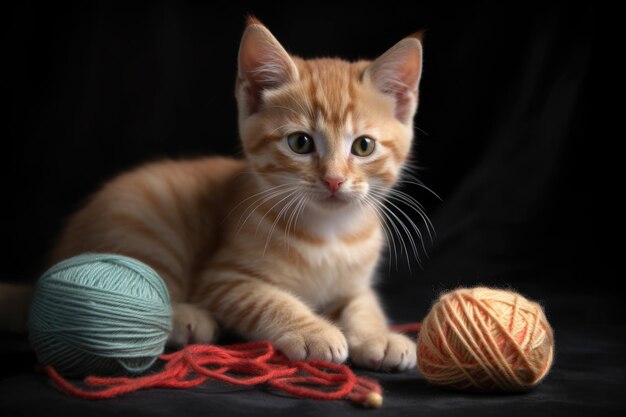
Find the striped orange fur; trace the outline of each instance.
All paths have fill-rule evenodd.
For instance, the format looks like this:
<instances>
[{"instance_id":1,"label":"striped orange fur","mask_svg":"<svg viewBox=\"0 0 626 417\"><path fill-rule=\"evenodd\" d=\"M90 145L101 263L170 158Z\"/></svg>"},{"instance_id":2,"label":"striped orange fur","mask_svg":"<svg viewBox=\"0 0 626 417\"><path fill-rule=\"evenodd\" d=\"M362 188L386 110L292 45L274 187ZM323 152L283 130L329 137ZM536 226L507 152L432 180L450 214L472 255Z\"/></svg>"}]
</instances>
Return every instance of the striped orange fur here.
<instances>
[{"instance_id":1,"label":"striped orange fur","mask_svg":"<svg viewBox=\"0 0 626 417\"><path fill-rule=\"evenodd\" d=\"M414 37L406 37L375 61L348 62L338 59L303 59L290 55L257 19L250 19L241 42L236 88L241 139L246 158L239 160L217 157L150 163L112 179L71 218L54 249L53 262L87 251L123 253L147 263L161 274L171 293L174 315L173 345L213 341L220 325L252 339L268 339L293 359L320 359L342 362L350 354L354 362L364 367L403 370L415 366L415 345L409 338L388 331L385 316L371 285L385 240L377 207L386 191L396 184L411 147L421 65L421 41ZM309 151L296 153L292 139ZM358 149L372 149L371 154L359 155Z\"/></svg>"}]
</instances>

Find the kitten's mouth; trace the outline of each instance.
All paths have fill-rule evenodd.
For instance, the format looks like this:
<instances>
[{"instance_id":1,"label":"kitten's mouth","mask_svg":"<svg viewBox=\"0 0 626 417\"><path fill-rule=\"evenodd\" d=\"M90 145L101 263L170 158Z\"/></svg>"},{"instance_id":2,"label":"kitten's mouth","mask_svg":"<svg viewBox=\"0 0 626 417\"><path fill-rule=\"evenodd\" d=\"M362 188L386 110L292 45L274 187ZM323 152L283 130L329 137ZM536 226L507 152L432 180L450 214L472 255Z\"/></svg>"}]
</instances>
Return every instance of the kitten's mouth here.
<instances>
[{"instance_id":1,"label":"kitten's mouth","mask_svg":"<svg viewBox=\"0 0 626 417\"><path fill-rule=\"evenodd\" d=\"M322 199L323 202L328 204L335 205L341 205L346 204L350 201L335 194L334 194L331 195L326 197Z\"/></svg>"},{"instance_id":2,"label":"kitten's mouth","mask_svg":"<svg viewBox=\"0 0 626 417\"><path fill-rule=\"evenodd\" d=\"M325 211L329 210L331 211L342 210L351 206L352 200L350 195L339 193L319 193L316 197L314 201L316 206Z\"/></svg>"}]
</instances>

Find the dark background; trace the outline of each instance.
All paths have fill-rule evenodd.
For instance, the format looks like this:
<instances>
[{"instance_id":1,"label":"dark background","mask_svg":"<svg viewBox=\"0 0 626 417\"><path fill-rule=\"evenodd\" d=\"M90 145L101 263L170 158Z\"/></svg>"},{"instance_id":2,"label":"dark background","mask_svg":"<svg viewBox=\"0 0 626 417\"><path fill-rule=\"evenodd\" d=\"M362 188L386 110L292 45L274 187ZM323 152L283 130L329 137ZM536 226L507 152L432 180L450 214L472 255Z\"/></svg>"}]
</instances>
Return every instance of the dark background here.
<instances>
[{"instance_id":1,"label":"dark background","mask_svg":"<svg viewBox=\"0 0 626 417\"><path fill-rule=\"evenodd\" d=\"M571 365L621 351L625 340L604 340L598 335L618 329L597 326L620 323L617 261L621 244L608 240L620 210L613 204L615 157L590 122L592 81L598 76L593 67L600 57L600 10L586 3L464 2L455 5L439 2L384 2L374 6L311 2L186 2L114 3L101 1L42 6L26 2L9 7L2 24L3 83L9 114L0 131L4 148L0 179L2 194L0 233L8 244L2 252L2 280L34 281L41 272L48 252L65 219L92 192L113 175L147 160L216 154L239 155L234 90L238 44L248 13L260 18L290 52L304 57L337 56L348 59L375 58L404 36L426 28L424 67L413 155L421 169L415 174L442 198L442 202L418 187L402 188L423 203L438 233L420 268L402 260L381 266L381 293L394 321L420 321L440 291L458 286L489 285L514 289L542 302L557 333L557 355L562 367L553 371L555 381L572 381ZM597 368L619 370L607 382L623 381L623 358L616 368L610 355ZM606 386L605 377L588 369L591 375L580 380ZM584 396L574 389L563 394L568 398ZM609 403L607 395L586 405ZM577 328L588 328L588 335L576 334ZM576 356L579 344L590 349Z\"/></svg>"},{"instance_id":2,"label":"dark background","mask_svg":"<svg viewBox=\"0 0 626 417\"><path fill-rule=\"evenodd\" d=\"M426 29L424 69L413 156L422 169L416 174L443 199L443 203L417 187L404 188L424 204L438 235L421 270L414 262L409 275L405 258L381 268L384 291L410 286L429 300L435 290L458 285L491 284L522 289L536 283L536 290L589 292L589 277L608 282L617 276L610 262L598 262L597 253L609 259L612 250L594 235L607 212L599 218L591 214L594 169L588 153L594 142L588 133L588 91L595 37L596 11L592 6L554 3L537 7L484 2L437 6L426 2L410 5L388 2L384 8L333 4L270 2L265 5L231 2L167 2L115 4L96 2L43 6L26 3L12 7L2 36L10 116L2 128L6 152L2 166L2 235L12 243L2 252L4 275L13 280L35 280L42 270L47 253L65 218L108 178L139 163L159 158L239 153L234 92L237 48L247 14L254 14L263 21L290 52L306 57L337 56L349 59L374 58L403 37L419 29Z\"/></svg>"}]
</instances>

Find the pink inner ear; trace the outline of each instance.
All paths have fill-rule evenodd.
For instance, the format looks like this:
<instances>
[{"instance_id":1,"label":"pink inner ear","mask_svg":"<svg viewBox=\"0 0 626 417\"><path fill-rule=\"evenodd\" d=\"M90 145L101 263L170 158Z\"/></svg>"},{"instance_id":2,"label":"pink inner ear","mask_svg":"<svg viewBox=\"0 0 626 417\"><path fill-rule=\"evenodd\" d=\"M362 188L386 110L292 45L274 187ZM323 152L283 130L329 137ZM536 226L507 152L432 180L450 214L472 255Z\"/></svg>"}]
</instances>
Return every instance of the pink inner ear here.
<instances>
[{"instance_id":1,"label":"pink inner ear","mask_svg":"<svg viewBox=\"0 0 626 417\"><path fill-rule=\"evenodd\" d=\"M238 88L244 88L244 99L249 112L253 113L259 110L262 103L262 97L265 90L276 88L292 79L298 73L295 65L285 50L265 27L258 25L250 25L243 36L239 53L239 65Z\"/></svg>"},{"instance_id":2,"label":"pink inner ear","mask_svg":"<svg viewBox=\"0 0 626 417\"><path fill-rule=\"evenodd\" d=\"M421 68L414 66L415 62L411 62L410 64L402 68L402 74L400 78L402 81L402 86L395 90L396 104L395 114L398 119L405 120L413 116L417 100L418 92L419 75L421 70Z\"/></svg>"},{"instance_id":3,"label":"pink inner ear","mask_svg":"<svg viewBox=\"0 0 626 417\"><path fill-rule=\"evenodd\" d=\"M408 38L401 41L372 63L368 70L375 86L382 92L393 96L396 102L395 113L396 118L406 123L412 118L417 102L417 93L421 70L421 45L416 38Z\"/></svg>"},{"instance_id":4,"label":"pink inner ear","mask_svg":"<svg viewBox=\"0 0 626 417\"><path fill-rule=\"evenodd\" d=\"M255 88L249 84L244 87L244 99L246 103L248 113L253 114L259 111L262 101L261 95L263 90L260 88Z\"/></svg>"},{"instance_id":5,"label":"pink inner ear","mask_svg":"<svg viewBox=\"0 0 626 417\"><path fill-rule=\"evenodd\" d=\"M397 93L396 98L395 117L401 121L405 121L413 116L414 108L415 107L417 94L407 92L402 93Z\"/></svg>"},{"instance_id":6,"label":"pink inner ear","mask_svg":"<svg viewBox=\"0 0 626 417\"><path fill-rule=\"evenodd\" d=\"M395 100L395 117L405 123L412 115L417 98L417 81L412 74L398 74L402 71L397 69L395 71L391 71L381 76L375 83L381 92L393 96Z\"/></svg>"}]
</instances>

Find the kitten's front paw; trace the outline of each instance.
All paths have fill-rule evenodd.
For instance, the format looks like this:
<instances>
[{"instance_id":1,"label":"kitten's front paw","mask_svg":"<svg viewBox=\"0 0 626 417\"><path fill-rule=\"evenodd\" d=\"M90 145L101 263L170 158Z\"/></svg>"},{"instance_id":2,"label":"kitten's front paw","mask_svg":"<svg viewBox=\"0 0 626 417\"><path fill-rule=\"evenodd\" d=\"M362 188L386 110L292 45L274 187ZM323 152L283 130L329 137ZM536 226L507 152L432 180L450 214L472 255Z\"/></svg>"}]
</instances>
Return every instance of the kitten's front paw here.
<instances>
[{"instance_id":1,"label":"kitten's front paw","mask_svg":"<svg viewBox=\"0 0 626 417\"><path fill-rule=\"evenodd\" d=\"M211 343L216 340L218 332L218 327L217 323L209 311L198 306L185 303L174 303L172 306L173 310L172 323L172 332L169 337L168 342L168 346L179 349L189 344L196 343Z\"/></svg>"},{"instance_id":2,"label":"kitten's front paw","mask_svg":"<svg viewBox=\"0 0 626 417\"><path fill-rule=\"evenodd\" d=\"M348 353L348 346L346 338L338 328L331 324L320 320L317 326L313 327L308 327L303 331L298 330L286 333L274 342L275 347L280 350L291 360L321 360L338 363L342 363L347 359Z\"/></svg>"},{"instance_id":3,"label":"kitten's front paw","mask_svg":"<svg viewBox=\"0 0 626 417\"><path fill-rule=\"evenodd\" d=\"M391 371L404 371L416 367L416 344L406 336L398 333L388 332L383 334L366 337L359 337L351 338L350 342L350 355L353 363L359 366L371 369Z\"/></svg>"}]
</instances>

